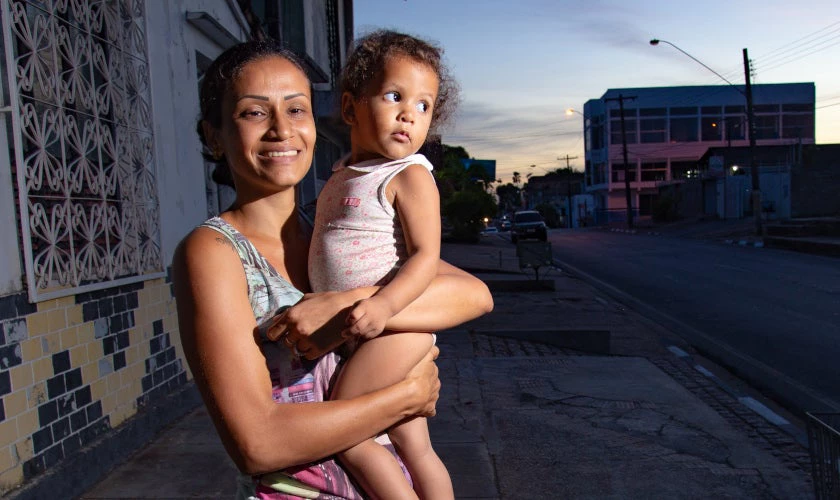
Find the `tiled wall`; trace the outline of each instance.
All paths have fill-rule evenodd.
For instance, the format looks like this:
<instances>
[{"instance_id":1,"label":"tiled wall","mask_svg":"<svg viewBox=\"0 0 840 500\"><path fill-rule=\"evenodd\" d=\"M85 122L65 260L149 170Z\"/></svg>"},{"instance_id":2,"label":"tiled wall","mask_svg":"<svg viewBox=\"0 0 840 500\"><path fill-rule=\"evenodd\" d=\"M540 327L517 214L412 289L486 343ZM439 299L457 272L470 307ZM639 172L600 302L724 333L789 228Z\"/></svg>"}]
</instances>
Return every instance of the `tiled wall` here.
<instances>
[{"instance_id":1,"label":"tiled wall","mask_svg":"<svg viewBox=\"0 0 840 500\"><path fill-rule=\"evenodd\" d=\"M188 376L178 336L175 305L168 279L158 279L139 283L30 304L25 293L0 298L0 461L0 495L50 469L121 424L140 410L186 383Z\"/></svg>"}]
</instances>

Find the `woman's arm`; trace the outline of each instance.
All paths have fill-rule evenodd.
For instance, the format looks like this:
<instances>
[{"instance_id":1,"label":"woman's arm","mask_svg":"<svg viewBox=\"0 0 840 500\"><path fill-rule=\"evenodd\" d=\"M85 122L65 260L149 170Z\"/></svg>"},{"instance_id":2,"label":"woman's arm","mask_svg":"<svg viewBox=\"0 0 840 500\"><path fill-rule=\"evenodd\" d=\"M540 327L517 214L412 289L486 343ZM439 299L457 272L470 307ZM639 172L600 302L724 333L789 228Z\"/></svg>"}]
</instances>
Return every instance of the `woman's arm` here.
<instances>
[{"instance_id":1,"label":"woman's arm","mask_svg":"<svg viewBox=\"0 0 840 500\"><path fill-rule=\"evenodd\" d=\"M437 352L434 348L402 382L381 390L349 400L299 404L278 404L273 401L271 383L265 360L254 334L256 323L247 298L247 285L238 256L225 238L209 229L197 229L180 244L173 261L174 279L182 344L190 368L228 453L243 473L252 474L267 472L320 459L351 447L411 415L432 415L438 395L439 383L434 362Z\"/></svg>"},{"instance_id":2,"label":"woman's arm","mask_svg":"<svg viewBox=\"0 0 840 500\"><path fill-rule=\"evenodd\" d=\"M409 331L432 332L448 329L493 311L493 300L488 288L481 280L443 261L439 261L437 274L423 294L386 322L386 329L396 331ZM364 287L341 292L328 292L308 295L300 302L277 317L277 326L269 331L269 337L275 339L288 333L291 344L297 344L299 349L308 359L313 359L337 347L344 341L338 330L343 328L343 314L358 301L373 295L380 287ZM309 340L313 333L315 341Z\"/></svg>"}]
</instances>

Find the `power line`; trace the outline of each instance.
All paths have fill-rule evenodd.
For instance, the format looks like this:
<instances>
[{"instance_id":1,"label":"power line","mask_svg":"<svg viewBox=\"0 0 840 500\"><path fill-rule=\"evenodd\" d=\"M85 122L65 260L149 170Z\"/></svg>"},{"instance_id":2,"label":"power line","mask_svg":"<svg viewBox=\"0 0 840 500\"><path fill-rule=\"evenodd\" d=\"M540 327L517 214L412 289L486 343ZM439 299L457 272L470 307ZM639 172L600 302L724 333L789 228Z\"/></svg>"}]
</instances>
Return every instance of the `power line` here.
<instances>
[{"instance_id":1,"label":"power line","mask_svg":"<svg viewBox=\"0 0 840 500\"><path fill-rule=\"evenodd\" d=\"M830 39L822 42L821 43L809 48L810 52L799 54L791 54L790 57L783 59L767 67L761 69L764 71L769 71L811 55L840 44L840 33ZM829 42L834 42L827 45L824 45Z\"/></svg>"},{"instance_id":2,"label":"power line","mask_svg":"<svg viewBox=\"0 0 840 500\"><path fill-rule=\"evenodd\" d=\"M840 32L840 27L820 36L802 43L798 43L814 36L835 26L840 25L840 20L812 33L777 48L766 54L763 54L754 60L763 62L767 61L771 61L775 58L780 58L782 54L784 54L802 46L809 44L826 36L835 33Z\"/></svg>"}]
</instances>

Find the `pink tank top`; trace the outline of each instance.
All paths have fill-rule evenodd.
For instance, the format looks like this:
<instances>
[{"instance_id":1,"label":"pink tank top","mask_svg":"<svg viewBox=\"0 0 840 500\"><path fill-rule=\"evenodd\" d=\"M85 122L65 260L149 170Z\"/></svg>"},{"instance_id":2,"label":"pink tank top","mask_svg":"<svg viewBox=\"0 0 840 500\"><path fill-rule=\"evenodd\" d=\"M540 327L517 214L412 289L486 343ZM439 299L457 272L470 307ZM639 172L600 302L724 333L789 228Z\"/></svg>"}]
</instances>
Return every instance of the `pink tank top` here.
<instances>
[{"instance_id":1,"label":"pink tank top","mask_svg":"<svg viewBox=\"0 0 840 500\"><path fill-rule=\"evenodd\" d=\"M345 166L346 157L335 164L332 175L321 192L317 202L315 223L309 255L309 278L313 291L344 290L365 286L386 284L392 278L407 257L405 241L398 214L387 198L386 189L389 182L404 169L413 164L420 164L427 168L431 176L432 165L422 154L415 154L399 160L378 159Z\"/></svg>"}]
</instances>

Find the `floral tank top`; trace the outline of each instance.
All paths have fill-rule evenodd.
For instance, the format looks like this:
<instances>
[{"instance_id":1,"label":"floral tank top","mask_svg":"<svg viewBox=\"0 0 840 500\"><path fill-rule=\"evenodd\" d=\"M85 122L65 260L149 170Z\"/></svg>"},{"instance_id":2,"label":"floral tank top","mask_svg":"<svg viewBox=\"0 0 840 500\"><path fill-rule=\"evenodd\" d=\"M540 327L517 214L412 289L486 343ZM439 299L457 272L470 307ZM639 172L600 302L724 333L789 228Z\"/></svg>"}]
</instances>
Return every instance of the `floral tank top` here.
<instances>
[{"instance_id":1,"label":"floral tank top","mask_svg":"<svg viewBox=\"0 0 840 500\"><path fill-rule=\"evenodd\" d=\"M334 499L362 499L361 495L345 471L331 458L260 476L239 476L236 499L286 499L299 498ZM273 399L277 404L315 402L327 400L332 380L337 371L340 358L336 353L329 353L316 360L310 361L294 355L288 348L277 343L264 340L262 347L271 378ZM277 312L298 302L303 294L278 273L274 268L243 235L221 218L215 217L204 222L201 226L217 231L229 240L239 254L246 276L249 300L258 325L261 330Z\"/></svg>"}]
</instances>

